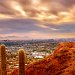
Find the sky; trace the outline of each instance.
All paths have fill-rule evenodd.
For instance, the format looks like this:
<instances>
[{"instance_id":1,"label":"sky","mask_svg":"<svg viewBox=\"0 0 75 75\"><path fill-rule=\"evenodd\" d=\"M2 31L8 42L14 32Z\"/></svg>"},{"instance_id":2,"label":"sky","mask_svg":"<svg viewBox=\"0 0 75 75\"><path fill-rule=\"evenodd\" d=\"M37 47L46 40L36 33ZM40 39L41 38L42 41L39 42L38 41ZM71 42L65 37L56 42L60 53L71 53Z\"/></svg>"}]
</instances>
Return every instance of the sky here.
<instances>
[{"instance_id":1,"label":"sky","mask_svg":"<svg viewBox=\"0 0 75 75\"><path fill-rule=\"evenodd\" d=\"M54 38L52 39L59 38L75 38L75 0L0 0L0 40L19 40L36 39L47 39Z\"/></svg>"}]
</instances>

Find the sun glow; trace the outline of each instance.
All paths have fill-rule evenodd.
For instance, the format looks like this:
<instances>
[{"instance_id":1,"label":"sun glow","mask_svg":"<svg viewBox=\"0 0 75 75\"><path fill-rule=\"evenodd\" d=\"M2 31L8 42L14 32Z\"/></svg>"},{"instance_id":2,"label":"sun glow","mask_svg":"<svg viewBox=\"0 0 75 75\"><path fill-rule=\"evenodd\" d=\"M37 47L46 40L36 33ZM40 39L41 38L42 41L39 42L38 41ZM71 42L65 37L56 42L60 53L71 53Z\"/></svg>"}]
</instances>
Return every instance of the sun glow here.
<instances>
[{"instance_id":1,"label":"sun glow","mask_svg":"<svg viewBox=\"0 0 75 75\"><path fill-rule=\"evenodd\" d=\"M11 19L15 17L7 15L1 14L0 15L0 20L7 19Z\"/></svg>"},{"instance_id":2,"label":"sun glow","mask_svg":"<svg viewBox=\"0 0 75 75\"><path fill-rule=\"evenodd\" d=\"M20 13L21 16L25 16L26 17L27 16L25 11L23 9L21 5L16 1L12 1L10 5L11 7L11 8Z\"/></svg>"}]
</instances>

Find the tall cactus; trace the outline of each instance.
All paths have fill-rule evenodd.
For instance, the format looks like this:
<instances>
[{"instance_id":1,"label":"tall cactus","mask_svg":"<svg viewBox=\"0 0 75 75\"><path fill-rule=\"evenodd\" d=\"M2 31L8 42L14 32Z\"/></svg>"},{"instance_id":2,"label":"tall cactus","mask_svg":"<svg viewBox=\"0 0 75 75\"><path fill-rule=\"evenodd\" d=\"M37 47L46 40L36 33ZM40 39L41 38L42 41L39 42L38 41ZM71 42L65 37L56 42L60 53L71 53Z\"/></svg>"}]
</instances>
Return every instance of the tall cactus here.
<instances>
[{"instance_id":1,"label":"tall cactus","mask_svg":"<svg viewBox=\"0 0 75 75\"><path fill-rule=\"evenodd\" d=\"M22 50L19 50L19 75L25 75L25 59L24 61L25 57L24 50L20 49Z\"/></svg>"},{"instance_id":2,"label":"tall cactus","mask_svg":"<svg viewBox=\"0 0 75 75\"><path fill-rule=\"evenodd\" d=\"M6 66L6 55L5 46L3 45L0 46L1 58L1 75L7 75Z\"/></svg>"}]
</instances>

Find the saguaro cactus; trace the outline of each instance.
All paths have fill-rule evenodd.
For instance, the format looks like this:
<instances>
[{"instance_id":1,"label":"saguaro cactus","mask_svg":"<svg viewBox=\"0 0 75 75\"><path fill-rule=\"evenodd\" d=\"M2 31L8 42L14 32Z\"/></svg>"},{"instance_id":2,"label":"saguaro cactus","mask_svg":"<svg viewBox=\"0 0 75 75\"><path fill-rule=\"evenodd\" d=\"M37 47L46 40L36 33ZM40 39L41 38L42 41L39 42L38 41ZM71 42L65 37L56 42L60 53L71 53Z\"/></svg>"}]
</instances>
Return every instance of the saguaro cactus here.
<instances>
[{"instance_id":1,"label":"saguaro cactus","mask_svg":"<svg viewBox=\"0 0 75 75\"><path fill-rule=\"evenodd\" d=\"M6 55L5 46L3 45L0 46L1 58L1 75L7 75L6 66Z\"/></svg>"},{"instance_id":2,"label":"saguaro cactus","mask_svg":"<svg viewBox=\"0 0 75 75\"><path fill-rule=\"evenodd\" d=\"M22 50L19 50L19 75L25 75L25 61L24 58L25 60L25 55L24 50L20 49Z\"/></svg>"}]
</instances>

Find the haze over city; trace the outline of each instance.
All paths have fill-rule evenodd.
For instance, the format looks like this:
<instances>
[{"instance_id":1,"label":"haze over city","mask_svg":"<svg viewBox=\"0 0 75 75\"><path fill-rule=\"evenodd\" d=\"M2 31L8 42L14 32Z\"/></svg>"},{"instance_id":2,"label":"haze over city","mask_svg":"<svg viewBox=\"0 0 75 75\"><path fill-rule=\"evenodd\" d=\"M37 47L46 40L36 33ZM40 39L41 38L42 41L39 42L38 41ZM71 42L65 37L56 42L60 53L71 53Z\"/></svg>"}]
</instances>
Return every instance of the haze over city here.
<instances>
[{"instance_id":1,"label":"haze over city","mask_svg":"<svg viewBox=\"0 0 75 75\"><path fill-rule=\"evenodd\" d=\"M75 15L74 17L75 13L75 0L0 0L0 39L2 40L6 39L11 40L20 39L18 40L25 39L42 39L59 38L75 38Z\"/></svg>"}]
</instances>

